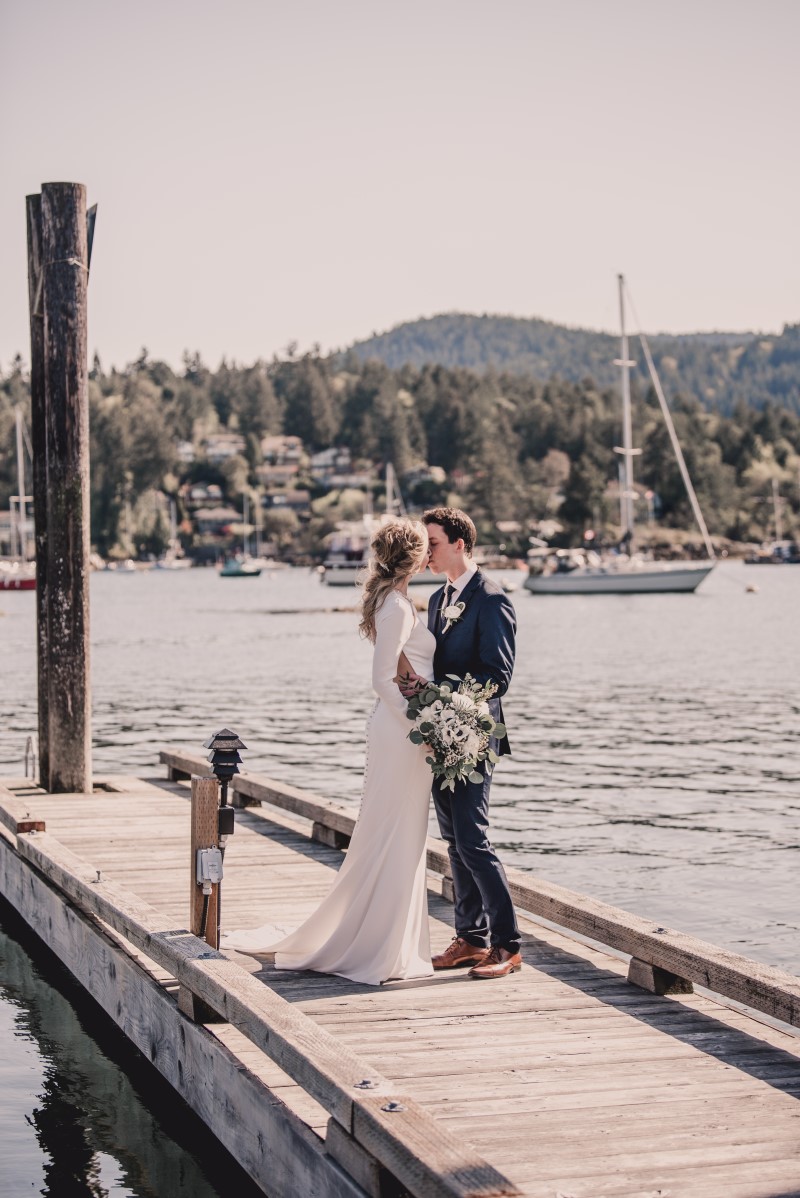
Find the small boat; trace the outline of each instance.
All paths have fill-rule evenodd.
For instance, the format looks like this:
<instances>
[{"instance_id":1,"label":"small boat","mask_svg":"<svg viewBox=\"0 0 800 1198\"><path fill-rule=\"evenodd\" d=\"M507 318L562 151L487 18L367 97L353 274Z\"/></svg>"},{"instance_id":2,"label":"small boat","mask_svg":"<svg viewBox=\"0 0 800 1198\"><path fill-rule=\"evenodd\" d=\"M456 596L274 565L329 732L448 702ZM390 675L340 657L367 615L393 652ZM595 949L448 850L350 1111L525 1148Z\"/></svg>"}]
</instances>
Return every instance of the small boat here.
<instances>
[{"instance_id":1,"label":"small boat","mask_svg":"<svg viewBox=\"0 0 800 1198\"><path fill-rule=\"evenodd\" d=\"M36 589L36 574L34 562L4 561L0 563L0 591L32 591Z\"/></svg>"},{"instance_id":2,"label":"small boat","mask_svg":"<svg viewBox=\"0 0 800 1198\"><path fill-rule=\"evenodd\" d=\"M749 554L745 559L746 564L800 564L800 543L789 540L779 540L761 546Z\"/></svg>"},{"instance_id":3,"label":"small boat","mask_svg":"<svg viewBox=\"0 0 800 1198\"><path fill-rule=\"evenodd\" d=\"M28 436L23 427L22 408L16 407L16 447L18 495L10 497L10 507L11 525L14 535L11 546L12 554L16 545L16 556L0 560L0 591L36 591L36 562L26 558L26 504L30 499L25 492L23 435Z\"/></svg>"},{"instance_id":4,"label":"small boat","mask_svg":"<svg viewBox=\"0 0 800 1198\"><path fill-rule=\"evenodd\" d=\"M173 571L189 569L193 564L190 558L179 556L180 544L177 535L176 507L174 500L170 500L170 535L169 546L165 553L154 563L154 568L159 571Z\"/></svg>"},{"instance_id":5,"label":"small boat","mask_svg":"<svg viewBox=\"0 0 800 1198\"><path fill-rule=\"evenodd\" d=\"M370 545L375 534L382 525L398 517L405 517L407 513L397 482L393 467L390 462L386 468L386 513L379 517L374 516L371 511L366 511L360 521L340 522L331 538L326 558L320 575L321 581L330 586L354 586L363 575L370 558ZM409 578L409 585L426 585L440 586L445 580L444 575L433 575L427 569Z\"/></svg>"},{"instance_id":6,"label":"small boat","mask_svg":"<svg viewBox=\"0 0 800 1198\"><path fill-rule=\"evenodd\" d=\"M228 556L219 570L220 577L259 577L263 568L263 562L254 558L249 552L249 532L251 528L248 522L249 513L247 497L244 494L244 510L242 527L244 540L242 552Z\"/></svg>"},{"instance_id":7,"label":"small boat","mask_svg":"<svg viewBox=\"0 0 800 1198\"><path fill-rule=\"evenodd\" d=\"M248 556L241 554L226 558L219 570L220 577L258 577L261 573L261 566L253 559Z\"/></svg>"},{"instance_id":8,"label":"small boat","mask_svg":"<svg viewBox=\"0 0 800 1198\"><path fill-rule=\"evenodd\" d=\"M625 594L694 592L716 565L714 550L686 466L646 338L641 332L639 337L695 517L704 540L709 560L701 562L690 560L655 561L633 551L634 531L634 512L633 459L641 450L633 448L629 373L634 363L629 358L624 301L625 286L623 275L618 275L621 334L621 355L616 364L620 366L623 416L623 446L614 449L622 458L620 473L621 544L626 551L608 554L588 551L531 552L529 572L524 588L535 594Z\"/></svg>"}]
</instances>

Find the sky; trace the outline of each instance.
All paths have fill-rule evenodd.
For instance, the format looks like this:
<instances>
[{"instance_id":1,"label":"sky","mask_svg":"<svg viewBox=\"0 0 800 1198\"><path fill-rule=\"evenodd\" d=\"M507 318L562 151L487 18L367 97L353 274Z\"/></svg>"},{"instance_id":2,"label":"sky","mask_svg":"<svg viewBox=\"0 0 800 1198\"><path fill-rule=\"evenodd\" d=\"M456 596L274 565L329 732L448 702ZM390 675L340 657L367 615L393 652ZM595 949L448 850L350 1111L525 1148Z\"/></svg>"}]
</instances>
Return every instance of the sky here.
<instances>
[{"instance_id":1,"label":"sky","mask_svg":"<svg viewBox=\"0 0 800 1198\"><path fill-rule=\"evenodd\" d=\"M142 349L179 367L184 351L198 351L209 366L268 358L288 347L335 349L408 320L450 311L535 316L573 326L616 329L616 273L625 272L645 331L777 330L800 319L800 120L800 0L282 0L138 0L134 6L89 0L0 0L0 369L29 352L24 197L49 181L83 182L98 210L89 294L89 345L107 367L133 361Z\"/></svg>"}]
</instances>

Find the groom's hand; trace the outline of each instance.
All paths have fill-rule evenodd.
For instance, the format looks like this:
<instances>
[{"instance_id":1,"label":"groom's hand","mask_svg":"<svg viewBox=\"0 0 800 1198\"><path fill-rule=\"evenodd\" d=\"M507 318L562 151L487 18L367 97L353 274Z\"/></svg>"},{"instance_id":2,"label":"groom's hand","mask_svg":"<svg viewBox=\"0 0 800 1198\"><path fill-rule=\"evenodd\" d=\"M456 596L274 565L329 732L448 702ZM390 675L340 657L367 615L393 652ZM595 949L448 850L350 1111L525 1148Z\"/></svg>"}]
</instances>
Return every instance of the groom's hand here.
<instances>
[{"instance_id":1,"label":"groom's hand","mask_svg":"<svg viewBox=\"0 0 800 1198\"><path fill-rule=\"evenodd\" d=\"M428 685L428 681L421 676L410 671L399 675L394 679L403 695L407 700L422 690Z\"/></svg>"}]
</instances>

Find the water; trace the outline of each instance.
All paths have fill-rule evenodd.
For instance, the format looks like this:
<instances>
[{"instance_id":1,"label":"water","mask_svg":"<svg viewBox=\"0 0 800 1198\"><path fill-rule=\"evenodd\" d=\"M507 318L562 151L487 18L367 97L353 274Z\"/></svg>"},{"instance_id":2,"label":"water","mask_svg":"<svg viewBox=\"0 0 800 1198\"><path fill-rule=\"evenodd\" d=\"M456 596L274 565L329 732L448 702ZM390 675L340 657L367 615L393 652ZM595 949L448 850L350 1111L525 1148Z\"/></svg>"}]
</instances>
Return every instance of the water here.
<instances>
[{"instance_id":1,"label":"water","mask_svg":"<svg viewBox=\"0 0 800 1198\"><path fill-rule=\"evenodd\" d=\"M800 682L800 568L721 564L696 595L534 597L521 589L513 595L519 621L518 666L505 707L513 756L498 767L493 788L493 836L505 859L523 869L770 963L800 972L796 878L800 861ZM369 685L370 647L357 636L355 611L349 589L324 587L306 570L286 570L256 579L220 579L211 569L179 573L95 574L92 579L92 616L95 764L98 771L152 772L162 744L200 745L219 726L232 726L248 744L247 767L355 806L360 792L364 722L372 701ZM21 773L25 736L36 728L33 595L0 595L0 646L4 680L0 702L0 774Z\"/></svg>"},{"instance_id":2,"label":"water","mask_svg":"<svg viewBox=\"0 0 800 1198\"><path fill-rule=\"evenodd\" d=\"M157 1081L150 1065L125 1043L67 972L27 934L8 906L0 902L0 1151L0 1198L19 1198L26 1194L65 1198L217 1198L234 1193L240 1198L254 1198L258 1192L225 1151L210 1145L207 1131L164 1082Z\"/></svg>"},{"instance_id":3,"label":"water","mask_svg":"<svg viewBox=\"0 0 800 1198\"><path fill-rule=\"evenodd\" d=\"M505 708L514 756L499 765L493 787L493 837L505 860L546 878L797 973L799 969L797 893L800 833L799 568L748 567L725 562L695 596L535 597L519 589L513 596L519 619L518 664ZM253 580L221 579L212 571L124 575L98 573L91 578L95 761L98 772L153 773L161 744L199 746L209 734L227 723L248 745L247 766L355 807L360 793L364 723L370 707L370 647L358 638L354 610L354 593L324 587L306 571L283 571ZM56 1162L78 1173L73 1193L91 1195L212 1195L216 1155L200 1162L183 1148L202 1139L175 1132L154 1099L149 1072L144 1107L129 1080L88 1037L64 996L40 1000L41 970L8 938L0 940L0 1060L4 1060L0 1136L15 1182L4 1194L68 1192L51 1185ZM0 596L0 775L21 774L26 735L36 729L34 596ZM122 1088L124 1119L108 1120L102 1096Z\"/></svg>"}]
</instances>

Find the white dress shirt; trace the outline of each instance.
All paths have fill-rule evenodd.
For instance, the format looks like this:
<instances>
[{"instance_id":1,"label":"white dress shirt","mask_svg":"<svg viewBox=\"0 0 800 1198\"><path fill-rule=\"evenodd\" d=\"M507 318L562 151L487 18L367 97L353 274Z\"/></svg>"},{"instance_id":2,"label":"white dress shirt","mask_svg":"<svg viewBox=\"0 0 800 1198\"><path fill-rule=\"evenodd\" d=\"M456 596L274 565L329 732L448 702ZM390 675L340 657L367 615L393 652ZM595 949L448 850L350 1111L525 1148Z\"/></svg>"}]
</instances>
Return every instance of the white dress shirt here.
<instances>
[{"instance_id":1,"label":"white dress shirt","mask_svg":"<svg viewBox=\"0 0 800 1198\"><path fill-rule=\"evenodd\" d=\"M478 568L474 562L470 561L467 566L466 570L456 579L452 582L448 582L445 587L450 586L454 587L450 603L453 604L457 602L462 592Z\"/></svg>"}]
</instances>

